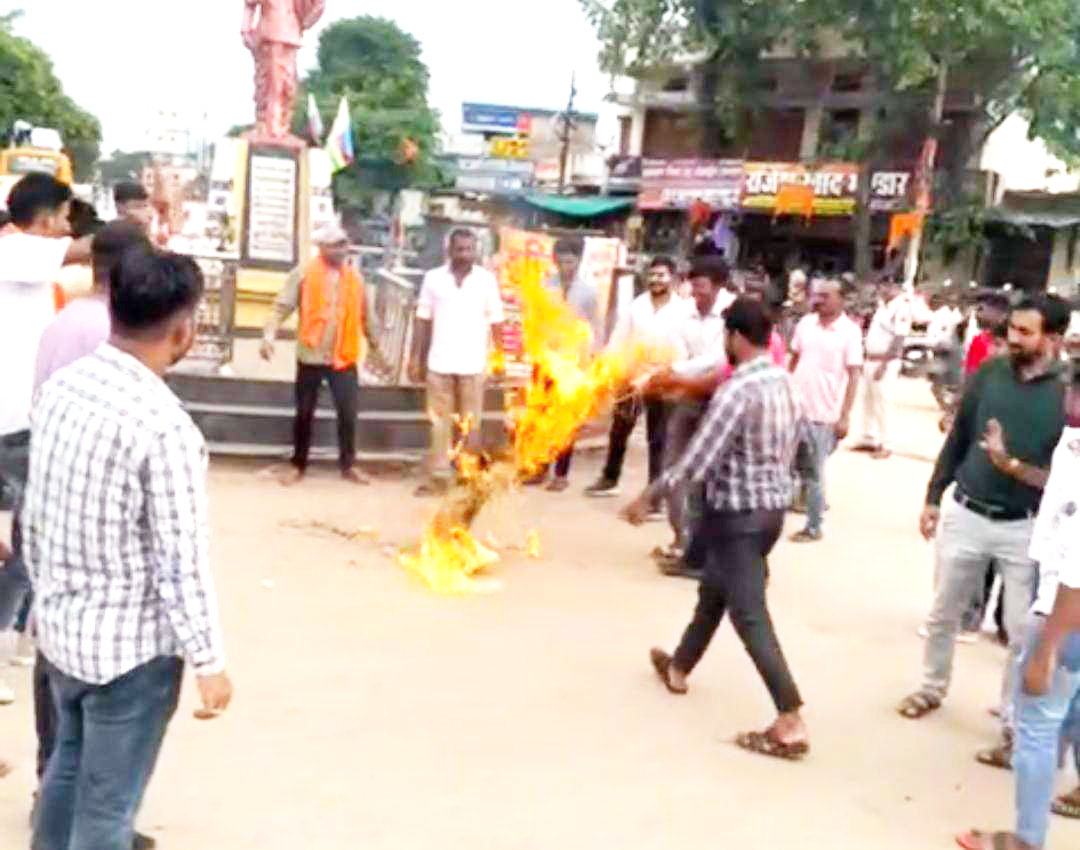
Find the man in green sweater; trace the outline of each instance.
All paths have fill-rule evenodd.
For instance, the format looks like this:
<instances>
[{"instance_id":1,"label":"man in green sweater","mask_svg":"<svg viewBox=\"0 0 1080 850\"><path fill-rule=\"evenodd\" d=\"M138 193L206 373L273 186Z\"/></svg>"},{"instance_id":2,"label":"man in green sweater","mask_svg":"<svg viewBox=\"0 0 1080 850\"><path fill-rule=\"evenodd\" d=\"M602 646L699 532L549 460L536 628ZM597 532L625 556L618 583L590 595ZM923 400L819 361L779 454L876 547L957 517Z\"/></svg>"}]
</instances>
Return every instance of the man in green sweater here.
<instances>
[{"instance_id":1,"label":"man in green sweater","mask_svg":"<svg viewBox=\"0 0 1080 850\"><path fill-rule=\"evenodd\" d=\"M1010 728L1015 661L1022 647L1025 620L1035 592L1038 571L1028 552L1036 516L1053 454L1064 427L1064 385L1058 351L1070 317L1068 305L1058 297L1025 297L1010 311L1007 356L988 360L969 381L951 430L937 460L920 520L920 531L927 540L936 539L935 596L929 620L922 687L903 701L898 709L904 717L916 719L940 707L949 686L956 638L963 614L978 591L990 562L996 564L1003 577L1006 628L1010 637L1010 656L1003 685L1002 716L1006 729Z\"/></svg>"}]
</instances>

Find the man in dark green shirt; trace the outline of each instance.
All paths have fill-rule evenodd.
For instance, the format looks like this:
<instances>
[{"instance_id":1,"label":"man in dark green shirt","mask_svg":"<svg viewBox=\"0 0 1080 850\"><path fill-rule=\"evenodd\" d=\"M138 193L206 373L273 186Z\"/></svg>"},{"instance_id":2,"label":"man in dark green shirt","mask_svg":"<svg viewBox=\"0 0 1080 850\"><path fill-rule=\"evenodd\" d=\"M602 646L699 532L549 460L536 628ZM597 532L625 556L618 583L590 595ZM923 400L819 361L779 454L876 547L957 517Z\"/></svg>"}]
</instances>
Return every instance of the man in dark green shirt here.
<instances>
[{"instance_id":1,"label":"man in dark green shirt","mask_svg":"<svg viewBox=\"0 0 1080 850\"><path fill-rule=\"evenodd\" d=\"M951 430L936 462L919 525L925 539L936 539L935 599L927 625L923 686L899 705L900 714L915 719L940 707L950 681L955 641L963 614L979 591L991 562L1002 572L1006 627L1011 642L1003 689L1002 718L1007 730L1011 724L1014 661L1021 648L1026 616L1034 596L1038 570L1028 553L1034 522L1048 474L1051 458L1064 426L1064 384L1057 352L1070 317L1068 305L1058 297L1026 297L1011 310L1008 334L1009 356L989 360L970 380ZM951 495L944 494L954 484Z\"/></svg>"}]
</instances>

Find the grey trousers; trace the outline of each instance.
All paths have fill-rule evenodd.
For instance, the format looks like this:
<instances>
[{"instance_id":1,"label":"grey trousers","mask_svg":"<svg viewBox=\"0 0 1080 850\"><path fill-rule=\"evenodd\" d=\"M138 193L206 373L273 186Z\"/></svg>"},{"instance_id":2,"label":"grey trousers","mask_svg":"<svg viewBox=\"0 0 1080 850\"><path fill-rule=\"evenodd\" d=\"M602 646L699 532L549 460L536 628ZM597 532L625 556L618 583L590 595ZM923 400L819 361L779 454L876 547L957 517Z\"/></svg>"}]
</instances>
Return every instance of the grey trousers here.
<instances>
[{"instance_id":1,"label":"grey trousers","mask_svg":"<svg viewBox=\"0 0 1080 850\"><path fill-rule=\"evenodd\" d=\"M663 466L666 471L679 460L688 447L701 422L708 407L708 401L681 401L671 406L664 444ZM677 547L684 552L688 549L691 534L700 521L704 505L700 486L683 482L668 492L667 505L669 521L674 533Z\"/></svg>"},{"instance_id":2,"label":"grey trousers","mask_svg":"<svg viewBox=\"0 0 1080 850\"><path fill-rule=\"evenodd\" d=\"M934 601L927 624L928 636L925 646L923 692L944 700L950 682L956 638L964 615L982 585L987 567L992 561L997 564L1003 578L1004 620L1010 639L1009 658L1005 665L1001 696L1002 721L1006 729L1012 726L1014 683L1018 657L1023 648L1026 621L1037 587L1037 566L1028 554L1035 519L1012 521L993 521L962 507L948 494L943 502L935 552L937 577Z\"/></svg>"}]
</instances>

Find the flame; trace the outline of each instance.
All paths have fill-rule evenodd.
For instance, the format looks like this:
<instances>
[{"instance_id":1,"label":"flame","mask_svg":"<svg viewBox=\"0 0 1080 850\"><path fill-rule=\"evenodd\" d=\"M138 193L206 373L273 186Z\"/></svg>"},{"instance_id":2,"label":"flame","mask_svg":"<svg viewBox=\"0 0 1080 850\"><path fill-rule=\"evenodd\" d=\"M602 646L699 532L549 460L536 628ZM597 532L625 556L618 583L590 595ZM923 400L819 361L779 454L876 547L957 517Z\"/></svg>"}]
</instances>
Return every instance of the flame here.
<instances>
[{"instance_id":1,"label":"flame","mask_svg":"<svg viewBox=\"0 0 1080 850\"><path fill-rule=\"evenodd\" d=\"M531 380L521 393L511 395L508 407L514 430L510 457L498 459L464 448L471 422L460 423L461 436L453 452L459 484L448 496L432 521L427 524L418 553L399 552L397 559L402 566L418 575L434 592L452 594L483 590L476 577L499 560L498 553L478 542L469 529L474 518L493 495L509 491L520 478L534 475L551 463L573 441L579 428L615 402L622 389L651 365L670 362L671 352L649 347L635 340L592 356L591 327L579 319L561 296L544 285L549 264L538 258L524 257L505 262L501 270L503 286L517 290L523 307L523 348L533 367ZM540 556L540 537L534 529L526 534L525 550L531 558ZM492 370L502 368L505 362L497 355L488 360Z\"/></svg>"}]
</instances>

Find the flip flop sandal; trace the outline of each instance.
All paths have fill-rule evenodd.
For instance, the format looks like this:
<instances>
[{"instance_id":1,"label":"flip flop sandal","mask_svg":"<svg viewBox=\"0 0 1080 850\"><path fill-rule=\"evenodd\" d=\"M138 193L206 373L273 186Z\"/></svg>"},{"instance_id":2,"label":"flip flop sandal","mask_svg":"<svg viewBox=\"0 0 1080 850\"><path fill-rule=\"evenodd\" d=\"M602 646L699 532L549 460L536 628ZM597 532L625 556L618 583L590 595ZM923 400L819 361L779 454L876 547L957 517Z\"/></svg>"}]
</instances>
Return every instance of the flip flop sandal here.
<instances>
[{"instance_id":1,"label":"flip flop sandal","mask_svg":"<svg viewBox=\"0 0 1080 850\"><path fill-rule=\"evenodd\" d=\"M736 745L745 750L759 754L791 761L798 761L804 758L809 752L809 743L805 741L789 743L784 743L775 739L770 731L764 732L751 732L738 735L735 740Z\"/></svg>"},{"instance_id":2,"label":"flip flop sandal","mask_svg":"<svg viewBox=\"0 0 1080 850\"><path fill-rule=\"evenodd\" d=\"M908 719L919 719L941 707L941 702L938 698L920 691L907 697L901 703L897 709L899 714Z\"/></svg>"},{"instance_id":3,"label":"flip flop sandal","mask_svg":"<svg viewBox=\"0 0 1080 850\"><path fill-rule=\"evenodd\" d=\"M1014 845L1010 845L1009 841L1011 834L1002 832L986 833L974 829L956 837L956 843L965 850L983 850L986 846L983 842L983 837L990 837L992 850L1011 850Z\"/></svg>"},{"instance_id":4,"label":"flip flop sandal","mask_svg":"<svg viewBox=\"0 0 1080 850\"><path fill-rule=\"evenodd\" d=\"M1002 744L992 748L981 750L976 754L976 761L981 764L992 767L1008 770L1012 770L1012 750L1011 746Z\"/></svg>"},{"instance_id":5,"label":"flip flop sandal","mask_svg":"<svg viewBox=\"0 0 1080 850\"><path fill-rule=\"evenodd\" d=\"M667 653L662 650L653 648L650 652L650 659L656 673L659 678L670 693L678 695L686 695L688 688L679 689L674 687L670 679L670 668L672 664L672 657Z\"/></svg>"},{"instance_id":6,"label":"flip flop sandal","mask_svg":"<svg viewBox=\"0 0 1080 850\"><path fill-rule=\"evenodd\" d=\"M1080 819L1080 802L1068 802L1062 797L1058 797L1051 803L1051 812L1060 816L1073 819Z\"/></svg>"}]
</instances>

